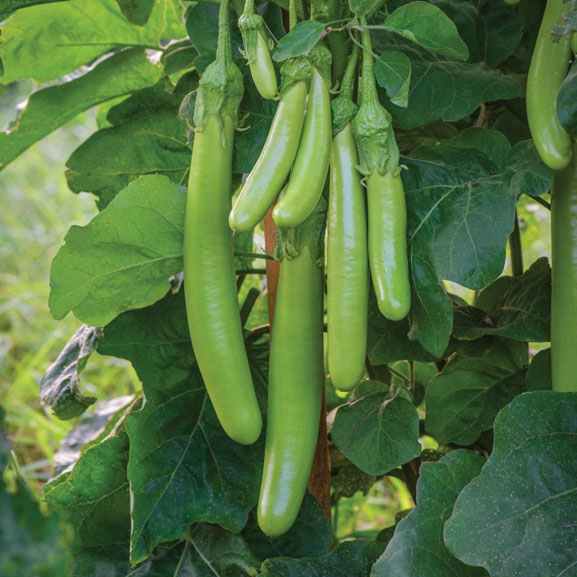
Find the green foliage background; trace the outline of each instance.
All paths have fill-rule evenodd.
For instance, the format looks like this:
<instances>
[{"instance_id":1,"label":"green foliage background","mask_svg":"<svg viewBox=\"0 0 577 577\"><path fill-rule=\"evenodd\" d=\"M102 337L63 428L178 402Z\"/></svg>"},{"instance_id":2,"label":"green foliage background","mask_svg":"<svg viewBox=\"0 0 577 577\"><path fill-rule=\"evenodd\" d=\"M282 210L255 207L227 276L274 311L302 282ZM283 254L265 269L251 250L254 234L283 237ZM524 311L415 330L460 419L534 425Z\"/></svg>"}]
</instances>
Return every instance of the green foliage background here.
<instances>
[{"instance_id":1,"label":"green foliage background","mask_svg":"<svg viewBox=\"0 0 577 577\"><path fill-rule=\"evenodd\" d=\"M515 9L498 0L408 2L393 0L372 20L380 96L393 115L404 166L415 304L408 322L386 322L371 303L368 377L348 396L335 392L328 378L327 403L330 410L333 514L332 527L308 495L293 530L273 542L259 531L254 514L262 457L262 442L243 448L226 439L211 408L190 347L178 277L181 268L182 214L192 135L187 128L199 74L213 58L217 6L201 3L190 6L185 20L179 1L146 2L10 0L0 8L3 24L0 54L4 71L0 92L0 125L13 122L17 104L28 98L15 127L0 134L0 191L5 209L0 212L0 401L6 435L0 435L0 573L79 576L242 575L363 577L430 575L498 576L563 574L577 561L574 529L558 533L577 513L574 456L565 440L577 436L576 396L551 392L549 373L549 213L543 206L552 177L532 148L524 114L524 78L543 4L540 0L525 0ZM257 328L267 322L265 286L260 276L248 274L239 292L247 328L247 350L261 404L265 407L268 340ZM265 138L276 105L259 100L244 68L247 91L242 107L247 129L236 137L234 163L236 179L250 170ZM316 23L297 27L280 43L277 61L306 52L321 38L323 28ZM513 278L507 243L517 211L526 273ZM566 125L576 123L571 96L577 84L572 71L563 88ZM236 250L261 252L262 230L237 238ZM282 26L278 5L265 2L268 26L280 38ZM238 269L262 268L262 260L238 256ZM349 2L360 14L373 10L374 1ZM240 35L233 29L233 48L240 61ZM154 60L144 51L161 49Z\"/></svg>"}]
</instances>

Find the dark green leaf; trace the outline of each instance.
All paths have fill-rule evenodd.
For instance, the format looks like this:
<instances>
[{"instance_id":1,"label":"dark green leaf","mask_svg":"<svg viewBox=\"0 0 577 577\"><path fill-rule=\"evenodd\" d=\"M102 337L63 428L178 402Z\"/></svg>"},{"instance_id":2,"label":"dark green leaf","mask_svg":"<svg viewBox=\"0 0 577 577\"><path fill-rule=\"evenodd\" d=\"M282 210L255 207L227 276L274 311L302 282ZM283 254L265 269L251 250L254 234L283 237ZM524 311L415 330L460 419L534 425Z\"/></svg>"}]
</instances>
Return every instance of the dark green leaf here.
<instances>
[{"instance_id":1,"label":"dark green leaf","mask_svg":"<svg viewBox=\"0 0 577 577\"><path fill-rule=\"evenodd\" d=\"M80 77L63 84L42 89L32 94L26 107L19 117L17 125L9 132L0 132L0 171L29 147L67 122L83 111L107 101L133 92L158 81L161 73L159 68L151 63L141 49L131 49L119 53L108 58Z\"/></svg>"},{"instance_id":2,"label":"dark green leaf","mask_svg":"<svg viewBox=\"0 0 577 577\"><path fill-rule=\"evenodd\" d=\"M360 491L365 496L376 481L376 476L367 474L351 463L347 463L339 469L338 473L332 481L333 491L332 497L335 502L342 497L349 498L354 496L356 492Z\"/></svg>"},{"instance_id":3,"label":"dark green leaf","mask_svg":"<svg viewBox=\"0 0 577 577\"><path fill-rule=\"evenodd\" d=\"M448 547L459 559L470 565L485 567L493 577L512 577L571 576L575 574L577 554L577 451L577 394L546 391L539 391L525 394L517 398L500 413L495 422L495 440L493 452L480 475L463 490L456 502L452 516L445 525L445 539Z\"/></svg>"},{"instance_id":4,"label":"dark green leaf","mask_svg":"<svg viewBox=\"0 0 577 577\"><path fill-rule=\"evenodd\" d=\"M110 126L96 132L74 151L68 160L66 176L70 189L74 192L91 192L98 197L98 206L102 209L126 186L140 176L148 174L163 174L178 184L184 184L189 170L191 150L188 146L185 129L178 118L178 110L185 90L195 88L196 82L194 77L191 84L182 81L176 89L164 79L154 86L139 91L110 110L107 117Z\"/></svg>"},{"instance_id":5,"label":"dark green leaf","mask_svg":"<svg viewBox=\"0 0 577 577\"><path fill-rule=\"evenodd\" d=\"M419 418L415 407L412 402L399 395L391 398L382 390L364 395L358 387L348 404L340 407L336 413L331 435L336 446L349 460L367 474L382 475L418 456L421 450L419 442ZM366 391L367 383L363 382L362 386Z\"/></svg>"},{"instance_id":6,"label":"dark green leaf","mask_svg":"<svg viewBox=\"0 0 577 577\"><path fill-rule=\"evenodd\" d=\"M504 61L515 51L521 40L526 24L524 16L521 11L509 5L504 0L491 0L483 3L476 0L462 0L456 3L451 0L435 0L435 5L439 8L453 21L457 28L460 36L467 45L469 50L469 61L474 62L484 61L490 68L495 68Z\"/></svg>"},{"instance_id":7,"label":"dark green leaf","mask_svg":"<svg viewBox=\"0 0 577 577\"><path fill-rule=\"evenodd\" d=\"M374 37L375 50L378 55L391 51L402 51L411 61L411 79L409 91L411 106L406 108L388 105L397 126L404 128L412 128L428 124L435 120L443 120L451 122L462 119L473 112L483 103L498 100L507 100L524 96L524 83L520 78L503 74L489 67L484 63L452 62L443 57L430 52L406 40L391 33L380 33Z\"/></svg>"},{"instance_id":8,"label":"dark green leaf","mask_svg":"<svg viewBox=\"0 0 577 577\"><path fill-rule=\"evenodd\" d=\"M312 20L306 20L297 24L289 33L280 40L273 55L273 59L278 62L284 61L290 58L307 54L316 44L321 38L323 34L325 25L320 22Z\"/></svg>"},{"instance_id":9,"label":"dark green leaf","mask_svg":"<svg viewBox=\"0 0 577 577\"><path fill-rule=\"evenodd\" d=\"M458 495L468 482L480 473L484 460L480 455L466 450L458 450L450 453L437 462L422 465L417 486L417 506L396 526L394 534L385 551L374 566L371 577L446 577L450 575L457 577L482 577L487 575L484 570L466 566L454 557L446 548L443 538L444 523L449 518Z\"/></svg>"},{"instance_id":10,"label":"dark green leaf","mask_svg":"<svg viewBox=\"0 0 577 577\"><path fill-rule=\"evenodd\" d=\"M213 577L217 575L221 577L245 577L250 569L254 570L260 565L259 560L250 549L242 536L232 534L215 525L201 523L192 526L188 533L187 538L191 546L191 564L196 570L189 575L196 577Z\"/></svg>"},{"instance_id":11,"label":"dark green leaf","mask_svg":"<svg viewBox=\"0 0 577 577\"><path fill-rule=\"evenodd\" d=\"M116 0L124 16L132 23L139 26L145 25L149 19L154 6L155 0Z\"/></svg>"},{"instance_id":12,"label":"dark green leaf","mask_svg":"<svg viewBox=\"0 0 577 577\"><path fill-rule=\"evenodd\" d=\"M128 462L128 437L123 427L119 426L118 430L99 444L92 446L81 456L73 470L60 476L45 486L46 500L52 510L59 512L74 528L73 541L73 577L93 577L98 576L125 577L128 571L128 563L130 528L130 508L129 485L126 473Z\"/></svg>"},{"instance_id":13,"label":"dark green leaf","mask_svg":"<svg viewBox=\"0 0 577 577\"><path fill-rule=\"evenodd\" d=\"M367 15L371 14L377 10L384 2L384 0L348 0L349 7L351 11L355 13L358 17Z\"/></svg>"},{"instance_id":14,"label":"dark green leaf","mask_svg":"<svg viewBox=\"0 0 577 577\"><path fill-rule=\"evenodd\" d=\"M304 497L302 505L294 525L284 534L273 539L264 534L258 526L255 510L250 514L249 521L242 534L252 551L262 560L278 556L295 558L312 557L329 554L333 539L330 523L316 500L307 492Z\"/></svg>"},{"instance_id":15,"label":"dark green leaf","mask_svg":"<svg viewBox=\"0 0 577 577\"><path fill-rule=\"evenodd\" d=\"M467 46L460 37L455 24L437 6L420 1L415 1L400 7L387 17L383 25L384 29L394 32L418 44L424 48L454 60L467 60L469 55Z\"/></svg>"},{"instance_id":16,"label":"dark green leaf","mask_svg":"<svg viewBox=\"0 0 577 577\"><path fill-rule=\"evenodd\" d=\"M52 262L50 304L52 315L59 320L72 310L79 319L95 326L103 326L123 311L146 306L160 299L170 288L169 277L182 269L182 245L185 193L164 176L152 175L142 177L128 185L110 204L85 227L73 226L66 235L65 242Z\"/></svg>"},{"instance_id":17,"label":"dark green leaf","mask_svg":"<svg viewBox=\"0 0 577 577\"><path fill-rule=\"evenodd\" d=\"M2 408L0 408L0 573L3 577L20 577L27 575L38 577L61 577L68 574L68 552L65 547L65 531L56 515L44 515L40 510L39 505L30 488L16 472L13 486L9 491L4 481L4 473L11 448L11 442L5 437Z\"/></svg>"},{"instance_id":18,"label":"dark green leaf","mask_svg":"<svg viewBox=\"0 0 577 577\"><path fill-rule=\"evenodd\" d=\"M188 70L194 67L194 61L197 57L198 53L189 40L185 39L186 40L176 41L172 43L166 48L161 57L161 62L164 67L164 73L167 75L171 75L184 70Z\"/></svg>"},{"instance_id":19,"label":"dark green leaf","mask_svg":"<svg viewBox=\"0 0 577 577\"><path fill-rule=\"evenodd\" d=\"M427 352L417 340L409 340L408 335L410 330L408 320L396 322L387 320L379 310L375 298L371 294L369 304L368 333L368 357L371 365L376 366L402 360L411 360L427 362L435 360L434 356Z\"/></svg>"},{"instance_id":20,"label":"dark green leaf","mask_svg":"<svg viewBox=\"0 0 577 577\"><path fill-rule=\"evenodd\" d=\"M375 77L379 85L385 89L390 100L394 104L400 107L405 107L408 105L409 89L411 74L411 62L404 53L396 51L392 51L382 54L376 61L374 67Z\"/></svg>"},{"instance_id":21,"label":"dark green leaf","mask_svg":"<svg viewBox=\"0 0 577 577\"><path fill-rule=\"evenodd\" d=\"M88 359L95 350L102 335L102 329L83 325L70 340L43 376L40 385L40 396L41 402L51 408L54 414L59 418L65 420L77 417L97 400L93 397L86 397L81 394L79 387L79 375L86 365Z\"/></svg>"},{"instance_id":22,"label":"dark green leaf","mask_svg":"<svg viewBox=\"0 0 577 577\"><path fill-rule=\"evenodd\" d=\"M108 52L113 48L126 46L157 47L164 33L184 35L175 21L175 7L170 0L158 0L148 23L142 27L136 27L123 16L115 0L69 0L65 2L50 3L19 11L7 21L2 30L2 56L6 70L1 82L6 84L29 76L39 82L51 81L64 75ZM138 72L131 81L138 81ZM65 111L66 106L61 106L59 112Z\"/></svg>"},{"instance_id":23,"label":"dark green leaf","mask_svg":"<svg viewBox=\"0 0 577 577\"><path fill-rule=\"evenodd\" d=\"M521 341L541 342L550 341L551 271L547 258L543 257L535 262L521 277L501 277L479 294L475 307L462 306L455 309L453 336L459 339L475 339L487 335L498 335Z\"/></svg>"},{"instance_id":24,"label":"dark green leaf","mask_svg":"<svg viewBox=\"0 0 577 577\"><path fill-rule=\"evenodd\" d=\"M218 33L218 22L219 8L218 4L199 2L188 8L186 16L186 27L188 34L193 46L200 55L208 58L208 63L214 59L216 54ZM241 57L239 49L242 47L242 38L236 24L236 19L234 19L231 28L231 44L233 57Z\"/></svg>"},{"instance_id":25,"label":"dark green leaf","mask_svg":"<svg viewBox=\"0 0 577 577\"><path fill-rule=\"evenodd\" d=\"M499 132L474 127L434 147L422 147L402 162L409 168L402 173L407 200L410 259L414 285L410 338L416 338L431 353L440 356L446 348L452 328L453 318L451 303L440 283L440 279L451 280L472 289L484 288L501 273L505 259L506 245L514 224L516 197L521 193L537 195L547 191L552 181L552 173L541 161L530 142L522 142L512 147Z\"/></svg>"},{"instance_id":26,"label":"dark green leaf","mask_svg":"<svg viewBox=\"0 0 577 577\"><path fill-rule=\"evenodd\" d=\"M442 444L451 442L466 445L473 443L482 432L490 428L498 412L517 395L525 391L525 374L528 361L528 351L525 343L497 338L478 341L462 353L458 350L439 374L431 380L426 392L425 402L427 407L426 430Z\"/></svg>"},{"instance_id":27,"label":"dark green leaf","mask_svg":"<svg viewBox=\"0 0 577 577\"><path fill-rule=\"evenodd\" d=\"M567 76L560 87L557 97L557 115L560 122L567 132L577 138L577 59L573 64Z\"/></svg>"},{"instance_id":28,"label":"dark green leaf","mask_svg":"<svg viewBox=\"0 0 577 577\"><path fill-rule=\"evenodd\" d=\"M188 332L183 294L166 297L152 307L123 314L107 327L99 351L104 354L111 352L132 362L143 384L146 400L143 409L128 416L126 424L131 443L128 473L131 484L132 508L131 558L133 563L144 561L158 543L183 538L190 523L201 522L216 523L233 532L239 532L246 523L249 511L257 502L262 463L262 447L260 443L249 447L234 442L227 437L216 418L193 358Z\"/></svg>"},{"instance_id":29,"label":"dark green leaf","mask_svg":"<svg viewBox=\"0 0 577 577\"><path fill-rule=\"evenodd\" d=\"M528 391L545 390L552 390L551 365L551 349L549 348L538 352L531 361L526 377L526 386Z\"/></svg>"},{"instance_id":30,"label":"dark green leaf","mask_svg":"<svg viewBox=\"0 0 577 577\"><path fill-rule=\"evenodd\" d=\"M273 100L263 100L257 90L251 77L250 67L244 65L242 69L244 78L245 92L241 105L241 113L244 118L242 130L237 132L234 143L233 172L238 174L249 173L256 162L266 140L277 106L277 102Z\"/></svg>"},{"instance_id":31,"label":"dark green leaf","mask_svg":"<svg viewBox=\"0 0 577 577\"><path fill-rule=\"evenodd\" d=\"M306 558L298 560L287 558L270 559L264 562L261 568L263 577L369 577L371 567L384 548L384 544L360 539L341 543L330 553L320 557Z\"/></svg>"}]
</instances>

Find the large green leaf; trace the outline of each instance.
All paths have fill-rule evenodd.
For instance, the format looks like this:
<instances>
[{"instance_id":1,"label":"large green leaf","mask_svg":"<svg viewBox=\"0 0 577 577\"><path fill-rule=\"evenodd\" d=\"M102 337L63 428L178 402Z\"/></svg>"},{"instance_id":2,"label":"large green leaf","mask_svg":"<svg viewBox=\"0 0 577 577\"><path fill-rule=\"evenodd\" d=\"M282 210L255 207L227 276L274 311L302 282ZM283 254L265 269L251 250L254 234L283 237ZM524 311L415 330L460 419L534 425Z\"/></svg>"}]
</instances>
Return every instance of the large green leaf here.
<instances>
[{"instance_id":1,"label":"large green leaf","mask_svg":"<svg viewBox=\"0 0 577 577\"><path fill-rule=\"evenodd\" d=\"M428 124L435 120L457 121L472 113L483 103L498 100L507 100L524 96L524 85L519 78L503 74L489 67L484 63L457 62L435 54L391 33L380 33L374 35L375 52L379 55L392 51L400 51L408 57L411 63L411 78L409 90L410 107L402 108L390 103L389 108L398 127L411 128Z\"/></svg>"},{"instance_id":2,"label":"large green leaf","mask_svg":"<svg viewBox=\"0 0 577 577\"><path fill-rule=\"evenodd\" d=\"M317 501L307 492L296 520L292 527L285 534L271 539L261 531L258 525L256 511L252 511L249 517L249 521L242 533L243 537L249 545L252 551L262 560L274 557L285 557L298 558L319 556L328 554L331 548L333 537L330 523Z\"/></svg>"},{"instance_id":3,"label":"large green leaf","mask_svg":"<svg viewBox=\"0 0 577 577\"><path fill-rule=\"evenodd\" d=\"M552 390L551 361L551 347L540 351L533 357L529 366L526 377L526 386L528 391L547 390Z\"/></svg>"},{"instance_id":4,"label":"large green leaf","mask_svg":"<svg viewBox=\"0 0 577 577\"><path fill-rule=\"evenodd\" d=\"M546 257L536 261L521 277L500 277L478 295L475 306L459 306L455 311L453 336L460 339L475 339L487 335L496 335L527 342L542 342L550 340L551 278L551 270Z\"/></svg>"},{"instance_id":5,"label":"large green leaf","mask_svg":"<svg viewBox=\"0 0 577 577\"><path fill-rule=\"evenodd\" d=\"M455 501L464 486L480 473L484 460L480 455L466 450L458 450L450 453L435 463L429 462L422 465L417 486L417 505L404 520L400 521L395 529L394 535L383 554L375 564L370 577L482 577L487 575L484 570L466 566L452 555L446 548L443 538L444 524L451 514Z\"/></svg>"},{"instance_id":6,"label":"large green leaf","mask_svg":"<svg viewBox=\"0 0 577 577\"><path fill-rule=\"evenodd\" d=\"M58 418L65 420L75 418L84 412L96 399L92 397L86 397L81 394L79 387L79 375L86 365L88 359L95 350L102 335L102 329L83 325L70 340L53 363L49 367L43 376L40 385L40 398L43 404L48 406Z\"/></svg>"},{"instance_id":7,"label":"large green leaf","mask_svg":"<svg viewBox=\"0 0 577 577\"><path fill-rule=\"evenodd\" d=\"M313 20L306 20L297 24L289 33L280 40L273 55L275 61L281 62L290 58L307 54L316 44L320 39L323 33L325 25L323 23Z\"/></svg>"},{"instance_id":8,"label":"large green leaf","mask_svg":"<svg viewBox=\"0 0 577 577\"><path fill-rule=\"evenodd\" d=\"M143 561L159 543L183 538L189 524L201 521L218 524L229 531L238 532L246 525L249 511L257 502L262 463L262 445L244 446L230 440L218 422L208 398L197 367L193 362L183 295L168 296L150 308L126 313L107 326L99 351L105 354L109 352L132 361L143 384L146 400L143 409L128 416L126 425L130 439L130 460L128 469L131 491L132 532L131 537L131 557L133 564Z\"/></svg>"},{"instance_id":9,"label":"large green leaf","mask_svg":"<svg viewBox=\"0 0 577 577\"><path fill-rule=\"evenodd\" d=\"M404 53L396 51L391 51L383 54L377 59L374 65L374 73L378 84L386 90L388 96L392 103L400 107L406 107L408 104L409 90L411 74L411 64L409 59Z\"/></svg>"},{"instance_id":10,"label":"large green leaf","mask_svg":"<svg viewBox=\"0 0 577 577\"><path fill-rule=\"evenodd\" d=\"M85 227L73 226L66 235L65 242L54 259L51 270L51 290L49 304L54 318L61 319L71 310L82 321L95 326L103 326L123 311L146 306L160 299L170 288L169 277L182 269L182 243L185 197L184 190L175 186L166 176L151 175L142 177L128 185L110 204Z\"/></svg>"},{"instance_id":11,"label":"large green leaf","mask_svg":"<svg viewBox=\"0 0 577 577\"><path fill-rule=\"evenodd\" d=\"M370 363L375 366L402 360L407 360L428 362L435 360L435 356L425 350L417 340L409 340L408 335L410 328L407 319L397 322L386 319L379 310L374 297L371 293L369 303L368 332L368 343L367 352Z\"/></svg>"},{"instance_id":12,"label":"large green leaf","mask_svg":"<svg viewBox=\"0 0 577 577\"><path fill-rule=\"evenodd\" d=\"M20 79L30 77L40 82L51 81L91 61L115 48L126 46L135 46L154 48L159 46L159 41L165 34L169 37L185 36L185 30L175 22L175 7L171 0L158 0L146 26L135 27L122 14L115 0L67 0L69 1L40 5L16 13L6 23L2 30L2 55L5 67L5 74L0 80L6 84Z\"/></svg>"},{"instance_id":13,"label":"large green leaf","mask_svg":"<svg viewBox=\"0 0 577 577\"><path fill-rule=\"evenodd\" d=\"M557 97L557 114L560 122L567 132L577 138L577 61L574 61L569 73L560 87Z\"/></svg>"},{"instance_id":14,"label":"large green leaf","mask_svg":"<svg viewBox=\"0 0 577 577\"><path fill-rule=\"evenodd\" d=\"M9 454L12 448L11 442L5 437L4 426L4 413L0 407L0 576L5 577L20 577L24 574L39 577L61 577L68 574L68 552L65 546L66 533L57 516L43 514L36 499L27 483L14 471L13 487L9 490L4 481L5 470Z\"/></svg>"},{"instance_id":15,"label":"large green leaf","mask_svg":"<svg viewBox=\"0 0 577 577\"><path fill-rule=\"evenodd\" d=\"M15 159L30 146L63 125L81 112L109 100L123 96L155 83L160 78L161 70L147 59L143 50L132 49L123 51L104 60L82 76L63 84L42 89L32 94L24 110L19 117L17 125L8 132L0 132L0 170Z\"/></svg>"},{"instance_id":16,"label":"large green leaf","mask_svg":"<svg viewBox=\"0 0 577 577\"><path fill-rule=\"evenodd\" d=\"M60 476L45 486L45 498L50 508L59 512L73 527L73 576L78 577L92 577L97 576L124 577L128 569L128 553L130 533L130 507L129 486L126 471L128 463L128 437L122 425L119 425L118 430L99 444L92 446L81 456L73 470Z\"/></svg>"},{"instance_id":17,"label":"large green leaf","mask_svg":"<svg viewBox=\"0 0 577 577\"><path fill-rule=\"evenodd\" d=\"M474 62L484 61L489 67L496 68L512 54L520 43L525 28L527 24L526 19L519 9L509 5L504 0L491 0L480 2L476 0L460 0L457 4L451 0L435 0L434 4L439 8L453 21L457 28L460 36L467 45L469 50L469 61ZM527 4L536 2L530 0Z\"/></svg>"},{"instance_id":18,"label":"large green leaf","mask_svg":"<svg viewBox=\"0 0 577 577\"><path fill-rule=\"evenodd\" d=\"M66 0L3 0L2 4L0 7L0 21L4 20L10 15L14 12L21 9L31 7L40 4L44 4L56 2L65 1Z\"/></svg>"},{"instance_id":19,"label":"large green leaf","mask_svg":"<svg viewBox=\"0 0 577 577\"><path fill-rule=\"evenodd\" d=\"M74 192L91 192L98 197L98 208L103 208L114 198L117 193L138 177L147 174L163 174L178 184L184 184L188 173L191 152L187 142L185 129L178 118L178 109L185 91L195 88L196 82L181 82L176 89L164 78L156 85L139 91L123 102L115 106L108 112L107 119L111 125L92 134L68 159L66 176L70 189Z\"/></svg>"},{"instance_id":20,"label":"large green leaf","mask_svg":"<svg viewBox=\"0 0 577 577\"><path fill-rule=\"evenodd\" d=\"M467 46L460 37L455 24L437 6L421 1L415 1L398 8L387 17L382 27L386 30L396 33L418 44L424 48L453 60L467 60L469 54Z\"/></svg>"},{"instance_id":21,"label":"large green leaf","mask_svg":"<svg viewBox=\"0 0 577 577\"><path fill-rule=\"evenodd\" d=\"M402 172L407 201L410 260L414 284L411 318L411 338L416 338L431 353L438 356L446 349L452 328L453 318L451 303L440 283L441 279L451 280L472 289L483 288L498 277L503 268L507 241L514 225L516 197L521 193L537 195L547 191L552 181L552 173L540 160L530 141L519 143L511 147L504 136L498 132L474 127L465 131L456 137L442 142L437 146L420 148L402 161L409 169Z\"/></svg>"},{"instance_id":22,"label":"large green leaf","mask_svg":"<svg viewBox=\"0 0 577 577\"><path fill-rule=\"evenodd\" d=\"M319 557L305 558L300 560L281 557L270 559L264 562L261 568L263 577L369 577L371 567L384 548L384 544L376 542L367 541L363 539L358 539L354 541L341 542L331 553Z\"/></svg>"},{"instance_id":23,"label":"large green leaf","mask_svg":"<svg viewBox=\"0 0 577 577\"><path fill-rule=\"evenodd\" d=\"M382 475L418 456L422 450L419 441L419 417L416 409L412 402L400 395L393 396L387 393L382 384L363 381L357 388L346 405L342 405L337 411L331 433L332 439L339 450L354 464L367 474Z\"/></svg>"},{"instance_id":24,"label":"large green leaf","mask_svg":"<svg viewBox=\"0 0 577 577\"><path fill-rule=\"evenodd\" d=\"M445 537L448 548L461 560L470 565L485 567L493 577L511 577L574 576L577 565L577 450L577 394L546 391L525 393L516 399L501 412L495 422L495 440L493 452L480 475L463 490L445 527Z\"/></svg>"},{"instance_id":25,"label":"large green leaf","mask_svg":"<svg viewBox=\"0 0 577 577\"><path fill-rule=\"evenodd\" d=\"M525 375L528 362L528 351L525 343L498 338L479 341L462 353L457 348L457 353L449 361L443 370L429 382L425 398L427 410L426 423L426 430L442 444L451 442L466 445L473 443L483 431L490 428L498 412L517 395L525 391Z\"/></svg>"}]
</instances>

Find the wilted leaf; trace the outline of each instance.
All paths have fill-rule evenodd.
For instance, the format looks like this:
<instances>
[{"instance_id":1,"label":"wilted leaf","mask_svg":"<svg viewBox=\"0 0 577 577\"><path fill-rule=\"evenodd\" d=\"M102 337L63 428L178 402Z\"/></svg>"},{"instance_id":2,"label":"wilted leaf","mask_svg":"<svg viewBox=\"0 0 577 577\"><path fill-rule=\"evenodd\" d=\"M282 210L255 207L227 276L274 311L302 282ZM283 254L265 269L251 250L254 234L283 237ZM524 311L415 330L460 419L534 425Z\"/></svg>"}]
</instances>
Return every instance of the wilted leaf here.
<instances>
[{"instance_id":1,"label":"wilted leaf","mask_svg":"<svg viewBox=\"0 0 577 577\"><path fill-rule=\"evenodd\" d=\"M102 329L84 325L75 333L56 359L43 376L40 385L40 396L41 402L51 408L54 414L59 418L65 420L77 417L96 401L96 398L83 396L79 388L79 375L86 365L88 359L95 350L102 335Z\"/></svg>"}]
</instances>

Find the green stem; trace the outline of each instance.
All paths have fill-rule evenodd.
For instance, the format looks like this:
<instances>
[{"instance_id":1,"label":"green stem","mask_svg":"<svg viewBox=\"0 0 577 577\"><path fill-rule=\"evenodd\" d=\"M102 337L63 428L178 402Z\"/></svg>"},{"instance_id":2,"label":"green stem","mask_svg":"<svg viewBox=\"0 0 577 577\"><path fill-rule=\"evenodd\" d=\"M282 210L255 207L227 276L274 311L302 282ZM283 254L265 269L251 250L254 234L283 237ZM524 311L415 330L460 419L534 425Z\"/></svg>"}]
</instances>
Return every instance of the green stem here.
<instances>
[{"instance_id":1,"label":"green stem","mask_svg":"<svg viewBox=\"0 0 577 577\"><path fill-rule=\"evenodd\" d=\"M250 16L254 15L254 10L255 12L254 5L254 0L246 0L243 13L246 16Z\"/></svg>"},{"instance_id":2,"label":"green stem","mask_svg":"<svg viewBox=\"0 0 577 577\"><path fill-rule=\"evenodd\" d=\"M353 48L346 67L342 82L342 94L344 99L352 100L352 98L354 87L355 76L360 50L358 44L353 44Z\"/></svg>"},{"instance_id":3,"label":"green stem","mask_svg":"<svg viewBox=\"0 0 577 577\"><path fill-rule=\"evenodd\" d=\"M408 384L410 382L409 379L409 378L402 373L393 368L389 365L388 367L389 371L399 378L404 382Z\"/></svg>"},{"instance_id":4,"label":"green stem","mask_svg":"<svg viewBox=\"0 0 577 577\"><path fill-rule=\"evenodd\" d=\"M511 262L513 276L521 276L523 273L523 259L521 238L520 234L519 221L517 211L515 211L514 229L510 236L509 241L510 246Z\"/></svg>"},{"instance_id":5,"label":"green stem","mask_svg":"<svg viewBox=\"0 0 577 577\"><path fill-rule=\"evenodd\" d=\"M407 361L408 363L408 369L409 381L408 386L412 395L414 395L416 383L416 373L414 361Z\"/></svg>"},{"instance_id":6,"label":"green stem","mask_svg":"<svg viewBox=\"0 0 577 577\"><path fill-rule=\"evenodd\" d=\"M246 257L256 259L275 260L274 256L264 253L255 253L244 251L234 251L234 256L242 257Z\"/></svg>"},{"instance_id":7,"label":"green stem","mask_svg":"<svg viewBox=\"0 0 577 577\"><path fill-rule=\"evenodd\" d=\"M378 99L374 74L374 63L373 58L372 45L369 31L366 27L367 23L366 17L362 16L360 20L363 28L361 35L363 52L362 67L362 103L377 102Z\"/></svg>"},{"instance_id":8,"label":"green stem","mask_svg":"<svg viewBox=\"0 0 577 577\"><path fill-rule=\"evenodd\" d=\"M297 6L297 0L290 0L289 7L289 29L292 30L296 25L298 21Z\"/></svg>"},{"instance_id":9,"label":"green stem","mask_svg":"<svg viewBox=\"0 0 577 577\"><path fill-rule=\"evenodd\" d=\"M219 15L219 26L218 35L217 54L216 58L225 65L232 61L232 52L230 39L229 14L230 0L222 0L220 4Z\"/></svg>"},{"instance_id":10,"label":"green stem","mask_svg":"<svg viewBox=\"0 0 577 577\"><path fill-rule=\"evenodd\" d=\"M528 195L531 199L545 207L547 210L551 211L551 204L539 196L534 196Z\"/></svg>"}]
</instances>

